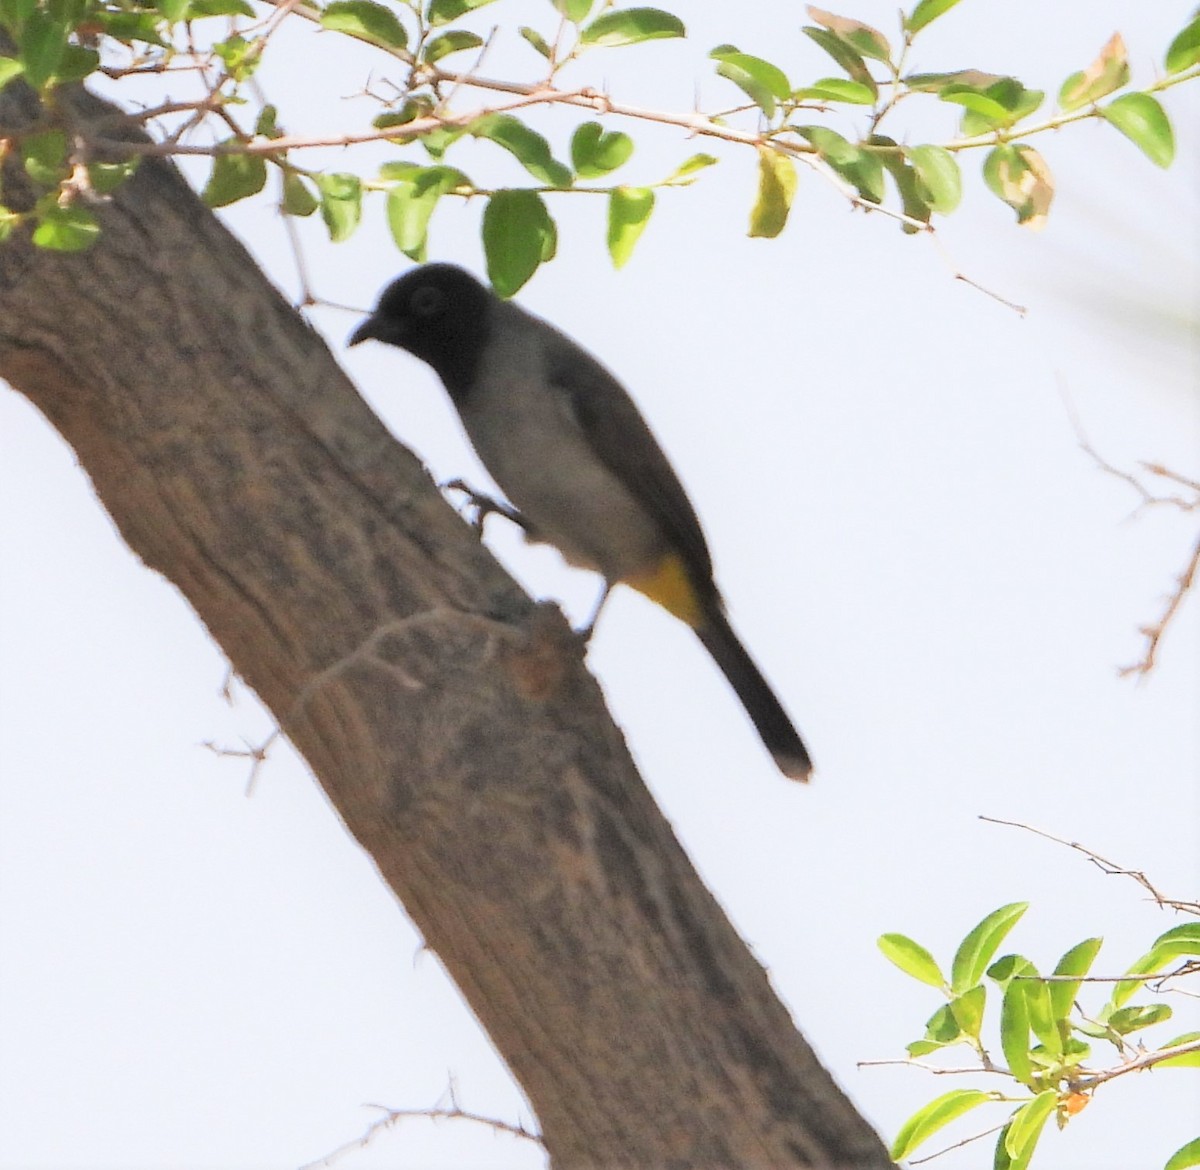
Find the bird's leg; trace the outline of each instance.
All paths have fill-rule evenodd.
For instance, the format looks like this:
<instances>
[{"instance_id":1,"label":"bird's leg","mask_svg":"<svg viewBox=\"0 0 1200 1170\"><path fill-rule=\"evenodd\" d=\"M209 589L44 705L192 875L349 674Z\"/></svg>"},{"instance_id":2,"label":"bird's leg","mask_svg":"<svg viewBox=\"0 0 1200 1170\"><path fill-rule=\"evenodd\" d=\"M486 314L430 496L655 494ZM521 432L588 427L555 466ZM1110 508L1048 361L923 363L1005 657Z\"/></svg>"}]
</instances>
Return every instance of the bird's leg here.
<instances>
[{"instance_id":1,"label":"bird's leg","mask_svg":"<svg viewBox=\"0 0 1200 1170\"><path fill-rule=\"evenodd\" d=\"M501 515L519 527L528 535L532 530L531 526L520 513L510 506L472 488L460 477L439 485L442 491L452 490L463 493L467 498L467 503L477 511L471 524L481 535L486 517L493 514Z\"/></svg>"},{"instance_id":2,"label":"bird's leg","mask_svg":"<svg viewBox=\"0 0 1200 1170\"><path fill-rule=\"evenodd\" d=\"M588 623L578 631L578 636L586 643L590 640L602 610L613 588L613 583L605 579L603 583L603 590Z\"/></svg>"}]
</instances>

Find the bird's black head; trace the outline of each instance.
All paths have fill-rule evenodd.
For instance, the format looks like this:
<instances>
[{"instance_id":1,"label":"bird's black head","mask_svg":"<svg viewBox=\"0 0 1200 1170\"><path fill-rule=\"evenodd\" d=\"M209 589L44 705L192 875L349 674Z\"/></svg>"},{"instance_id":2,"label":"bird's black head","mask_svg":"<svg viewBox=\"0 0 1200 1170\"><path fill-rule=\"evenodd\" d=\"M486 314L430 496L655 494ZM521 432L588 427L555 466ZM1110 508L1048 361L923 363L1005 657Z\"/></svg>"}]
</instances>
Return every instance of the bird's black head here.
<instances>
[{"instance_id":1,"label":"bird's black head","mask_svg":"<svg viewBox=\"0 0 1200 1170\"><path fill-rule=\"evenodd\" d=\"M351 346L372 338L407 350L430 365L437 372L453 396L464 394L472 383L490 331L490 312L493 295L468 272L453 265L435 263L421 266L393 281L383 292L375 309L353 332L348 340Z\"/></svg>"}]
</instances>

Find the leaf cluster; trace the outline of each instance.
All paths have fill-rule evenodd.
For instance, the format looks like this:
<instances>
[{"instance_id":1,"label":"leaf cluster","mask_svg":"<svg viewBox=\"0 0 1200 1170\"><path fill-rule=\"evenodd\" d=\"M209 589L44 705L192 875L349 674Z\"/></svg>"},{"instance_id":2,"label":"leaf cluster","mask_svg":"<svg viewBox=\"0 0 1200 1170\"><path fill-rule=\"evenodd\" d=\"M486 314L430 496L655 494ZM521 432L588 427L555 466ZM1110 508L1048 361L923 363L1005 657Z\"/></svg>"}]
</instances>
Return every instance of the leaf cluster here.
<instances>
[{"instance_id":1,"label":"leaf cluster","mask_svg":"<svg viewBox=\"0 0 1200 1170\"><path fill-rule=\"evenodd\" d=\"M888 933L877 941L884 956L911 977L940 991L946 1000L927 1021L923 1036L906 1047L912 1060L955 1046L968 1046L980 1060L979 1072L1002 1075L1013 1081L1013 1092L954 1089L925 1104L904 1123L892 1144L891 1155L899 1162L948 1124L983 1104L1000 1103L1011 1109L993 1150L992 1170L1026 1170L1045 1125L1053 1114L1060 1129L1089 1103L1100 1085L1138 1067L1200 1067L1200 1032L1184 1033L1149 1051L1128 1042L1131 1035L1172 1018L1172 1008L1164 1002L1129 1004L1130 999L1167 966L1185 960L1175 975L1200 969L1200 922L1188 923L1163 932L1117 982L1097 1011L1085 1012L1078 1001L1103 941L1089 937L1065 951L1049 976L1043 976L1031 960L1014 952L995 958L1004 940L1029 907L1023 901L998 908L971 929L956 949L948 979L928 950L904 934ZM991 998L1004 1064L993 1059L982 1038ZM1167 1160L1166 1170L1200 1165L1200 1137ZM1108 1069L1095 1069L1093 1051L1097 1041L1115 1048L1117 1065Z\"/></svg>"}]
</instances>

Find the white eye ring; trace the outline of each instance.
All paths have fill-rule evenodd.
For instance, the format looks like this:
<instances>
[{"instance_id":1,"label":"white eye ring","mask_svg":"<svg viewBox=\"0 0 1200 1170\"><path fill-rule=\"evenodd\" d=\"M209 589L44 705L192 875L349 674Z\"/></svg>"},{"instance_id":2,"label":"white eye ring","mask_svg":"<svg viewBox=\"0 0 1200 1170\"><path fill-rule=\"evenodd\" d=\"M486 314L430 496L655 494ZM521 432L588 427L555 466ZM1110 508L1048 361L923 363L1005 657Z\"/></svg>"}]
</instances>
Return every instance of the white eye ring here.
<instances>
[{"instance_id":1,"label":"white eye ring","mask_svg":"<svg viewBox=\"0 0 1200 1170\"><path fill-rule=\"evenodd\" d=\"M432 317L441 311L445 304L445 297L441 290L431 285L425 285L416 289L412 295L410 302L411 311L418 317Z\"/></svg>"}]
</instances>

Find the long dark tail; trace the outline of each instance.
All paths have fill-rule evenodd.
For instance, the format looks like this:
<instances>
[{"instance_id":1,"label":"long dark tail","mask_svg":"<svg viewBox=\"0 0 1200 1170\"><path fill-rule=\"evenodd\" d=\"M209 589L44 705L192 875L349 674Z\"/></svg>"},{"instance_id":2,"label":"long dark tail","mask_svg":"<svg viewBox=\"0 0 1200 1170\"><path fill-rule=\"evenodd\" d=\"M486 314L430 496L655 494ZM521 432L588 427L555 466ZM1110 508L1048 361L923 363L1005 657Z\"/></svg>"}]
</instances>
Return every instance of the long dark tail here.
<instances>
[{"instance_id":1,"label":"long dark tail","mask_svg":"<svg viewBox=\"0 0 1200 1170\"><path fill-rule=\"evenodd\" d=\"M769 685L741 643L718 604L706 607L705 622L696 628L697 635L733 687L766 747L784 776L803 782L808 780L812 771L812 763L804 743Z\"/></svg>"}]
</instances>

